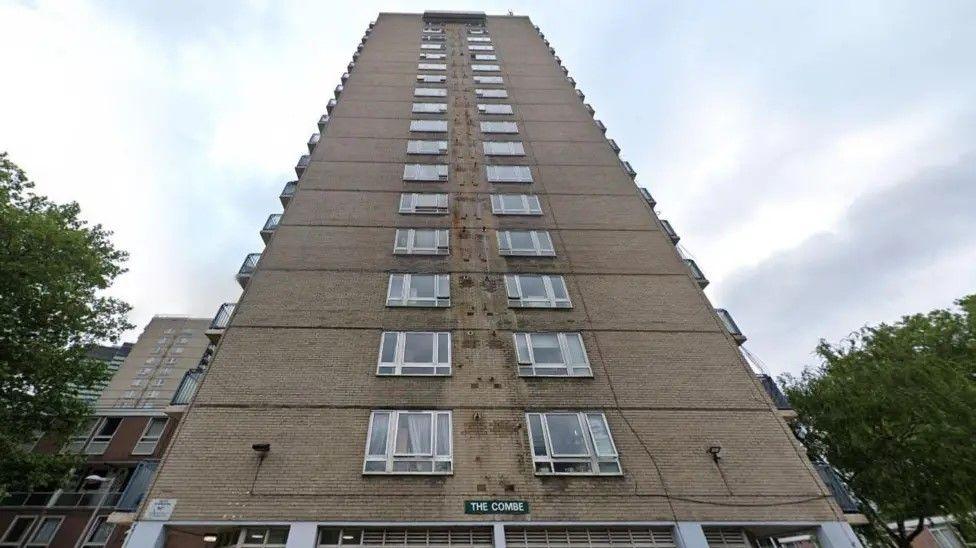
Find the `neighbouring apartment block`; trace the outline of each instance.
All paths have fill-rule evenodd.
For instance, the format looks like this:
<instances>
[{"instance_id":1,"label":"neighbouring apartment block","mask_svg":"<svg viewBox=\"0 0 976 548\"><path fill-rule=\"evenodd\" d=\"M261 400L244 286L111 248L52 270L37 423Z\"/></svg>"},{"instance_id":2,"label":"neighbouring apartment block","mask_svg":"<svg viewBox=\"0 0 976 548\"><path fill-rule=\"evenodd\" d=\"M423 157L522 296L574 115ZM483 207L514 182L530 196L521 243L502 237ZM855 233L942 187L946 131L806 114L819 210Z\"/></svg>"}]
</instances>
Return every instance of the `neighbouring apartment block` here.
<instances>
[{"instance_id":1,"label":"neighbouring apartment block","mask_svg":"<svg viewBox=\"0 0 976 548\"><path fill-rule=\"evenodd\" d=\"M280 197L285 212L272 214L260 228L265 250L248 254L236 277L245 290L238 303L224 305L207 332L218 345L213 361L174 438L126 542L129 547L479 547L510 548L779 546L777 538L835 548L859 546L843 514L785 423L779 409L736 348L745 339L725 310L715 310L702 290L708 282L699 266L679 253L675 229L655 215L652 195L642 186L543 34L525 17L452 12L383 13L368 29L303 155ZM109 386L117 397L126 397L126 379Z\"/></svg>"},{"instance_id":2,"label":"neighbouring apartment block","mask_svg":"<svg viewBox=\"0 0 976 548\"><path fill-rule=\"evenodd\" d=\"M82 393L81 397L93 403L93 418L65 445L41 434L32 450L43 453L65 451L78 452L85 456L84 464L62 483L36 487L31 491L11 491L0 502L0 547L113 548L121 546L158 465L159 460L175 429L201 370L206 366L212 351L206 332L211 320L169 316L155 316L134 344L126 343L119 347L100 347L92 349L91 356L104 360L113 375L110 381L98 390Z\"/></svg>"}]
</instances>

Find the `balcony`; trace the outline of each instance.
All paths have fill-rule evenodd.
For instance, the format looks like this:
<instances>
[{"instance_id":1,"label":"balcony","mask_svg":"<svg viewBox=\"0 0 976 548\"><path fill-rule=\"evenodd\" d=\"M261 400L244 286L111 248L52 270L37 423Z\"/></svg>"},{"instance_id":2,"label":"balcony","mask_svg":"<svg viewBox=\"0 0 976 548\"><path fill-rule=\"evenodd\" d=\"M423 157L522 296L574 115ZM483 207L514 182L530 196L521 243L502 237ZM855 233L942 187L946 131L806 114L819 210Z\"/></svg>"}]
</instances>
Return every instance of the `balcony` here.
<instances>
[{"instance_id":1,"label":"balcony","mask_svg":"<svg viewBox=\"0 0 976 548\"><path fill-rule=\"evenodd\" d=\"M112 508L116 506L122 493L118 492L90 491L76 492L60 491L49 492L9 492L0 502L0 506L63 508L90 508L95 507Z\"/></svg>"},{"instance_id":2,"label":"balcony","mask_svg":"<svg viewBox=\"0 0 976 548\"><path fill-rule=\"evenodd\" d=\"M288 181L285 185L279 197L281 203L283 207L287 207L287 206L291 199L294 195L297 188L298 181Z\"/></svg>"},{"instance_id":3,"label":"balcony","mask_svg":"<svg viewBox=\"0 0 976 548\"><path fill-rule=\"evenodd\" d=\"M592 116L596 113L593 107L589 103L585 103L584 106L588 113Z\"/></svg>"},{"instance_id":4,"label":"balcony","mask_svg":"<svg viewBox=\"0 0 976 548\"><path fill-rule=\"evenodd\" d=\"M236 303L224 303L219 308L206 333L206 334L213 344L216 344L227 327L231 317L236 307Z\"/></svg>"},{"instance_id":5,"label":"balcony","mask_svg":"<svg viewBox=\"0 0 976 548\"><path fill-rule=\"evenodd\" d=\"M621 150L618 144L612 139L608 139L608 144L609 142L610 148L615 152L613 153L619 154Z\"/></svg>"},{"instance_id":6,"label":"balcony","mask_svg":"<svg viewBox=\"0 0 976 548\"><path fill-rule=\"evenodd\" d=\"M328 125L330 118L327 114L323 114L320 118L317 124L319 129L319 134L323 133Z\"/></svg>"},{"instance_id":7,"label":"balcony","mask_svg":"<svg viewBox=\"0 0 976 548\"><path fill-rule=\"evenodd\" d=\"M279 225L282 214L270 214L264 225L260 232L261 237L265 244L269 242L274 232Z\"/></svg>"},{"instance_id":8,"label":"balcony","mask_svg":"<svg viewBox=\"0 0 976 548\"><path fill-rule=\"evenodd\" d=\"M691 259L683 259L690 270L695 280L698 284L701 289L706 288L709 284L709 282L701 270L697 265L695 261Z\"/></svg>"},{"instance_id":9,"label":"balcony","mask_svg":"<svg viewBox=\"0 0 976 548\"><path fill-rule=\"evenodd\" d=\"M859 503L835 470L829 464L823 463L813 463L821 479L828 488L838 505L845 514L852 514L857 515L861 514ZM856 522L860 521L856 517L853 519L848 515L848 522Z\"/></svg>"},{"instance_id":10,"label":"balcony","mask_svg":"<svg viewBox=\"0 0 976 548\"><path fill-rule=\"evenodd\" d=\"M680 240L680 238L670 223L666 220L661 219L660 222L663 229L669 238L672 244L677 244Z\"/></svg>"},{"instance_id":11,"label":"balcony","mask_svg":"<svg viewBox=\"0 0 976 548\"><path fill-rule=\"evenodd\" d=\"M724 309L714 309L726 329L738 345L742 345L747 339L735 322L728 311Z\"/></svg>"},{"instance_id":12,"label":"balcony","mask_svg":"<svg viewBox=\"0 0 976 548\"><path fill-rule=\"evenodd\" d=\"M120 497L116 505L116 510L123 512L135 512L144 498L155 474L159 464L158 461L145 460L138 464Z\"/></svg>"},{"instance_id":13,"label":"balcony","mask_svg":"<svg viewBox=\"0 0 976 548\"><path fill-rule=\"evenodd\" d=\"M622 164L625 170L632 179L635 179L637 174L630 163L626 161L622 161Z\"/></svg>"},{"instance_id":14,"label":"balcony","mask_svg":"<svg viewBox=\"0 0 976 548\"><path fill-rule=\"evenodd\" d=\"M581 90L577 89L576 92L577 95L580 100L583 101L585 100L585 95Z\"/></svg>"},{"instance_id":15,"label":"balcony","mask_svg":"<svg viewBox=\"0 0 976 548\"><path fill-rule=\"evenodd\" d=\"M310 160L310 155L302 155L299 160L295 167L296 176L300 178L305 171L309 164Z\"/></svg>"},{"instance_id":16,"label":"balcony","mask_svg":"<svg viewBox=\"0 0 976 548\"><path fill-rule=\"evenodd\" d=\"M335 87L334 92L335 98L338 99L343 91L344 91L344 87L341 83Z\"/></svg>"},{"instance_id":17,"label":"balcony","mask_svg":"<svg viewBox=\"0 0 976 548\"><path fill-rule=\"evenodd\" d=\"M249 253L246 257L239 270L236 275L236 279L243 289L245 288L253 273L261 256L261 253Z\"/></svg>"},{"instance_id":18,"label":"balcony","mask_svg":"<svg viewBox=\"0 0 976 548\"><path fill-rule=\"evenodd\" d=\"M787 397L780 389L772 377L766 374L758 374L757 376L766 392L769 396L777 409L782 412L792 412L793 409Z\"/></svg>"},{"instance_id":19,"label":"balcony","mask_svg":"<svg viewBox=\"0 0 976 548\"><path fill-rule=\"evenodd\" d=\"M330 99L327 104L326 109L327 112L330 116L337 104L337 100L335 99Z\"/></svg>"},{"instance_id":20,"label":"balcony","mask_svg":"<svg viewBox=\"0 0 976 548\"><path fill-rule=\"evenodd\" d=\"M346 72L342 74L340 79L343 84L348 80L350 76L349 72Z\"/></svg>"},{"instance_id":21,"label":"balcony","mask_svg":"<svg viewBox=\"0 0 976 548\"><path fill-rule=\"evenodd\" d=\"M652 209L656 206L656 202L650 193L646 188L642 187L638 187L641 195L648 204L649 204Z\"/></svg>"},{"instance_id":22,"label":"balcony","mask_svg":"<svg viewBox=\"0 0 976 548\"><path fill-rule=\"evenodd\" d=\"M572 86L574 87L576 86L576 82L574 78L570 77L567 78L567 79Z\"/></svg>"},{"instance_id":23,"label":"balcony","mask_svg":"<svg viewBox=\"0 0 976 548\"><path fill-rule=\"evenodd\" d=\"M319 143L320 139L320 133L313 133L310 137L307 144L308 150L310 154L314 151L315 146Z\"/></svg>"},{"instance_id":24,"label":"balcony","mask_svg":"<svg viewBox=\"0 0 976 548\"><path fill-rule=\"evenodd\" d=\"M196 369L186 371L170 403L171 406L185 406L189 404L195 394L200 381L203 375L203 369Z\"/></svg>"},{"instance_id":25,"label":"balcony","mask_svg":"<svg viewBox=\"0 0 976 548\"><path fill-rule=\"evenodd\" d=\"M353 55L353 61L350 62L347 66L347 72L345 75L348 79L348 73L351 73L354 69L356 65L356 60L358 60L359 55L358 53Z\"/></svg>"}]
</instances>

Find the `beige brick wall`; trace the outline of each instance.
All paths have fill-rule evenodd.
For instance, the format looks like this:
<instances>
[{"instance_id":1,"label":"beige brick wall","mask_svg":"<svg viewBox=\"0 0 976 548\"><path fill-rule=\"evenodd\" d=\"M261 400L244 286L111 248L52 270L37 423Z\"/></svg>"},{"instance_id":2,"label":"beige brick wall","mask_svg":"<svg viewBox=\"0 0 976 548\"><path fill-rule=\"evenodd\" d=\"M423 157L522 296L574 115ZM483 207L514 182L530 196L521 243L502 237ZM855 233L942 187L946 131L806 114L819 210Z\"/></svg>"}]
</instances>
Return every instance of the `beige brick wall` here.
<instances>
[{"instance_id":1,"label":"beige brick wall","mask_svg":"<svg viewBox=\"0 0 976 548\"><path fill-rule=\"evenodd\" d=\"M526 18L490 17L488 25L510 97L515 116L479 116L470 67L453 27L447 101L450 144L450 182L412 184L401 179L414 88L422 24L419 16L383 14L360 57L319 146L226 331L210 371L165 460L151 496L178 499L174 519L303 520L465 520L463 500L496 497L528 500L533 520L820 520L837 518L818 480L659 226L657 220ZM369 410L378 408L453 409L454 475L443 477L361 475ZM535 477L523 420L525 410L598 409L605 412L621 456L622 477ZM382 330L444 330L452 332L452 377L376 377L374 373ZM516 375L512 331L581 331L593 371L593 378L523 378ZM508 308L501 276L506 272L546 272L566 275L573 310L517 310ZM391 271L451 273L452 307L439 309L386 308L386 286ZM391 254L395 227L438 227L452 231L449 257L399 257ZM553 236L556 258L502 258L496 252L495 231L507 228L546 228ZM481 119L517 121L521 134L497 139L522 139L528 155L520 158L483 158L478 123ZM539 193L545 215L537 217L497 217L490 212L491 192ZM399 192L437 191L451 194L451 214L439 216L398 215ZM531 165L533 184L488 184L484 164ZM260 468L251 443L271 442L272 450ZM721 444L724 456L716 465L706 449Z\"/></svg>"}]
</instances>

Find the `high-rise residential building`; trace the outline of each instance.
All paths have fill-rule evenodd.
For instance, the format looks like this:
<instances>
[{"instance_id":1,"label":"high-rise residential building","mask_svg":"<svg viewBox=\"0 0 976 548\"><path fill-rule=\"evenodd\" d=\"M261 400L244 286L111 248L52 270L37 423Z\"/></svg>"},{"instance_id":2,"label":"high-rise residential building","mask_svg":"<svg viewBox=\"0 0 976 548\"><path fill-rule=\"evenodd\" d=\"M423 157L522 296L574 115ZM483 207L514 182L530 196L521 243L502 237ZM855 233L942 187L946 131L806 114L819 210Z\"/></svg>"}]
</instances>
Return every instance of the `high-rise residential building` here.
<instances>
[{"instance_id":1,"label":"high-rise residential building","mask_svg":"<svg viewBox=\"0 0 976 548\"><path fill-rule=\"evenodd\" d=\"M206 367L212 350L207 334L211 320L171 316L155 316L134 343L125 343L119 347L97 347L88 352L90 356L105 361L109 369L114 371L112 379L99 389L85 392L81 396L92 401L93 417L68 443L42 433L30 449L38 453L77 452L84 456L82 463L68 478L50 485L27 487L15 486L0 499L0 547L36 547L69 548L102 546L113 548L122 546L126 531L146 493L164 450L170 440L202 369Z\"/></svg>"},{"instance_id":2,"label":"high-rise residential building","mask_svg":"<svg viewBox=\"0 0 976 548\"><path fill-rule=\"evenodd\" d=\"M104 363L111 378L92 389L79 391L79 397L93 404L99 399L103 391L108 385L110 380L120 368L131 350L133 343L124 343L118 346L114 346L94 345L88 352L88 357L98 360Z\"/></svg>"},{"instance_id":3,"label":"high-rise residential building","mask_svg":"<svg viewBox=\"0 0 976 548\"><path fill-rule=\"evenodd\" d=\"M429 11L423 14L382 13L367 31L295 170L299 176L282 191L283 214L272 214L262 228L265 251L248 255L237 276L245 291L237 304L223 306L209 333L219 343L214 360L183 420L127 541L130 547L449 547L505 548L591 547L693 548L816 543L825 548L858 546L857 540L775 405L736 347L744 340L728 313L714 308L701 289L708 283L698 266L678 253L676 231L656 217L650 192L635 184L635 174L544 36L527 17Z\"/></svg>"}]
</instances>

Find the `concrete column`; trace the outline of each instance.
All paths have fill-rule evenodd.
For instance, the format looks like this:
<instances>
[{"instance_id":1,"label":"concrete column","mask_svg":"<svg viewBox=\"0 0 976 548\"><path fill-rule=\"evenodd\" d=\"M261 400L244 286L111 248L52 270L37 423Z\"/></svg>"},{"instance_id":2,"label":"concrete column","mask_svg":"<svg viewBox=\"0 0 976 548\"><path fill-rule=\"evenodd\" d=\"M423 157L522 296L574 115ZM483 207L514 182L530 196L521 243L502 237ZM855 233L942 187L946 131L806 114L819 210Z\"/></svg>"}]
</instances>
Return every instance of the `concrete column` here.
<instances>
[{"instance_id":1,"label":"concrete column","mask_svg":"<svg viewBox=\"0 0 976 548\"><path fill-rule=\"evenodd\" d=\"M316 544L317 524L314 522L293 522L290 526L286 546L286 548L314 548Z\"/></svg>"},{"instance_id":2,"label":"concrete column","mask_svg":"<svg viewBox=\"0 0 976 548\"><path fill-rule=\"evenodd\" d=\"M500 523L494 523L493 526L493 540L494 548L506 548L505 532L505 528L504 524Z\"/></svg>"},{"instance_id":3,"label":"concrete column","mask_svg":"<svg viewBox=\"0 0 976 548\"><path fill-rule=\"evenodd\" d=\"M124 544L124 548L163 548L165 543L164 521L137 521L131 526Z\"/></svg>"},{"instance_id":4,"label":"concrete column","mask_svg":"<svg viewBox=\"0 0 976 548\"><path fill-rule=\"evenodd\" d=\"M692 522L677 522L675 530L675 540L678 548L708 548L708 544L702 527L700 523Z\"/></svg>"},{"instance_id":5,"label":"concrete column","mask_svg":"<svg viewBox=\"0 0 976 548\"><path fill-rule=\"evenodd\" d=\"M861 543L848 522L826 522L821 524L817 529L817 536L819 543L822 548L861 548Z\"/></svg>"}]
</instances>

